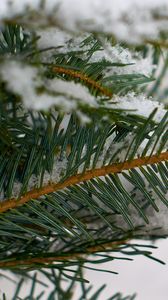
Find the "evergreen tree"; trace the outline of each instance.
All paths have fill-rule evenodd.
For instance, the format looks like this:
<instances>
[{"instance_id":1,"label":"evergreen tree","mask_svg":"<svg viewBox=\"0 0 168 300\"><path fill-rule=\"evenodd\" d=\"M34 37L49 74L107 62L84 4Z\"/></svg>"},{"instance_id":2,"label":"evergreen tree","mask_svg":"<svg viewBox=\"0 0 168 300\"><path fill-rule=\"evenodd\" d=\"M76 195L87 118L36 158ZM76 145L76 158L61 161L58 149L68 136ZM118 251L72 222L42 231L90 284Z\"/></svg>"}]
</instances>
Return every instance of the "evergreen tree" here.
<instances>
[{"instance_id":1,"label":"evergreen tree","mask_svg":"<svg viewBox=\"0 0 168 300\"><path fill-rule=\"evenodd\" d=\"M94 11L88 1L62 1L62 7L58 0L50 1L34 1L26 0L21 3L4 1L1 5L0 21L1 26L0 43L0 224L0 277L7 277L6 270L12 272L19 279L13 299L21 299L20 293L26 279L31 283L29 294L23 299L74 299L73 292L77 281L81 286L81 295L79 299L99 300L105 285L93 292L84 275L85 268L101 271L97 265L119 259L129 260L136 255L142 255L157 260L151 254L152 245L134 244L131 239L146 239L150 241L167 236L168 229L167 212L168 162L168 122L167 102L168 92L166 81L168 60L166 27L168 16L164 4L168 10L165 0L160 1L143 8L144 0L139 7L139 17L134 19L129 10L131 5L133 12L137 12L136 1L129 1L128 7L122 10L121 1L114 1L113 8L108 0L104 9L101 1L94 1ZM107 300L134 300L136 295L124 297L119 292ZM53 290L48 292L45 280L53 284ZM37 296L36 285L42 285L42 292ZM46 279L42 282L38 278L40 272ZM61 287L64 280L68 280L66 288ZM6 300L6 295L2 294L1 299ZM122 258L115 254L123 254ZM112 15L113 9L117 15Z\"/></svg>"}]
</instances>

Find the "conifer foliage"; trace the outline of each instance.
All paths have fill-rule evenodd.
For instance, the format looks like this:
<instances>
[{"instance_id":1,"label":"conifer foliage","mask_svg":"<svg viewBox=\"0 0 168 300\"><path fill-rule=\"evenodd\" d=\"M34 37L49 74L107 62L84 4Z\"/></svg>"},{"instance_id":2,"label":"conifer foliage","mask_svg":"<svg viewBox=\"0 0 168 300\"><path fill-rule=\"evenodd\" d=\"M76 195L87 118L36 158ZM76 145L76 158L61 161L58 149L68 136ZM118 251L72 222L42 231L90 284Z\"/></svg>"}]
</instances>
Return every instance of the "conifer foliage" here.
<instances>
[{"instance_id":1,"label":"conifer foliage","mask_svg":"<svg viewBox=\"0 0 168 300\"><path fill-rule=\"evenodd\" d=\"M142 255L156 260L152 254L153 245L134 244L131 240L144 238L150 241L168 235L168 148L168 90L167 86L168 46L168 33L165 28L168 22L168 5L165 0L157 1L140 1L126 1L127 5L117 1L70 1L70 7L67 0L39 1L24 0L20 2L16 0L0 2L0 187L0 281L9 271L18 278L12 300L21 299L21 294L25 281L31 283L29 294L23 299L74 299L74 289L77 281L82 290L79 299L100 299L105 286L93 291L84 275L85 268L115 274L115 270L110 271L99 269L99 264L116 260L130 260L136 255ZM133 300L137 295L123 296L119 292L107 300ZM44 282L39 281L38 274L44 275ZM7 299L2 287L1 299ZM46 280L53 287L52 291L47 287ZM41 286L41 292L37 294L37 286ZM67 280L66 289L61 286ZM139 17L133 16L139 10ZM129 14L131 6L133 14Z\"/></svg>"}]
</instances>

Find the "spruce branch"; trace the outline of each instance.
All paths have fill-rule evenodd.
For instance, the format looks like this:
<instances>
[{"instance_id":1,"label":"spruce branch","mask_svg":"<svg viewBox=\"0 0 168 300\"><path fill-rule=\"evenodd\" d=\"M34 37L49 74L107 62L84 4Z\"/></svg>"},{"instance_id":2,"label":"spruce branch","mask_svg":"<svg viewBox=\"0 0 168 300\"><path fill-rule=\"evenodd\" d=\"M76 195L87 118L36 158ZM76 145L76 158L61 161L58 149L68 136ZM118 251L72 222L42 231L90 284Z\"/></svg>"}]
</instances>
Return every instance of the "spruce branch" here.
<instances>
[{"instance_id":1,"label":"spruce branch","mask_svg":"<svg viewBox=\"0 0 168 300\"><path fill-rule=\"evenodd\" d=\"M94 246L89 246L86 248L84 253L80 252L76 252L71 254L56 255L52 253L51 253L47 256L44 255L35 257L27 257L24 259L16 259L16 257L13 261L12 259L7 261L0 261L0 268L4 269L7 268L15 268L29 266L36 264L39 264L44 266L42 267L47 267L47 265L52 263L67 262L79 260L85 262L85 257L92 254L97 253L105 252L108 250L114 250L121 246L126 245L127 245L128 241L129 240L116 240L118 241L114 241L102 243Z\"/></svg>"},{"instance_id":2,"label":"spruce branch","mask_svg":"<svg viewBox=\"0 0 168 300\"><path fill-rule=\"evenodd\" d=\"M85 74L81 72L72 70L72 69L61 67L56 66L52 68L52 71L59 74L63 74L68 75L73 78L76 79L80 79L82 83L83 82L84 82L92 88L96 89L98 91L102 94L106 96L111 98L112 96L112 92L105 87L104 87L97 81L96 81L89 77Z\"/></svg>"},{"instance_id":3,"label":"spruce branch","mask_svg":"<svg viewBox=\"0 0 168 300\"><path fill-rule=\"evenodd\" d=\"M14 199L9 199L5 201L0 204L0 213L6 212L7 210L11 209L16 208L34 199L37 199L43 195L58 191L73 185L78 184L82 182L84 182L96 177L105 176L111 173L115 174L118 173L138 167L155 164L164 161L168 160L168 151L167 151L157 155L155 155L138 158L134 159L130 161L126 161L121 163L116 163L106 166L104 166L98 169L90 170L86 171L85 173L81 174L74 175L66 179L65 181L57 183L51 183L43 187L38 189L34 189L26 193L18 199L12 198Z\"/></svg>"},{"instance_id":4,"label":"spruce branch","mask_svg":"<svg viewBox=\"0 0 168 300\"><path fill-rule=\"evenodd\" d=\"M81 280L83 296L79 299L97 299L104 286L100 287L92 297L88 297L89 287L84 288L83 268L97 270L94 265L118 259L131 260L129 256L143 255L157 261L146 248L157 248L152 245L133 244L130 239L147 239L152 240L168 236L167 210L168 206L167 194L168 158L167 139L168 135L166 105L159 102L166 99L168 92L164 83L167 73L168 61L164 52L168 48L166 0L161 0L149 5L144 1L137 5L133 0L123 9L122 1L97 3L93 10L89 0L82 0L82 8L88 3L86 13L83 8L78 16L78 4L68 6L65 0L60 5L60 0L40 2L40 5L27 0L28 7L20 3L15 5L5 0L6 7L2 4L1 22L3 26L0 35L0 57L1 67L0 76L0 128L0 257L0 269L13 271L23 276L12 299L21 299L19 295L25 274L32 270L47 274L46 277L53 282L54 288L48 299L53 299L57 292L59 299L73 299L73 286ZM35 296L36 274L34 275L30 292L26 299L41 299L41 295ZM66 278L71 284L66 291L61 290L62 281ZM120 292L109 299L134 299L135 295L123 298ZM94 264L93 268L87 267L88 263ZM90 120L90 125L84 124ZM125 27L124 33L120 28ZM151 87L147 85L153 81ZM130 8L133 13L130 17ZM101 33L99 20L101 20Z\"/></svg>"}]
</instances>

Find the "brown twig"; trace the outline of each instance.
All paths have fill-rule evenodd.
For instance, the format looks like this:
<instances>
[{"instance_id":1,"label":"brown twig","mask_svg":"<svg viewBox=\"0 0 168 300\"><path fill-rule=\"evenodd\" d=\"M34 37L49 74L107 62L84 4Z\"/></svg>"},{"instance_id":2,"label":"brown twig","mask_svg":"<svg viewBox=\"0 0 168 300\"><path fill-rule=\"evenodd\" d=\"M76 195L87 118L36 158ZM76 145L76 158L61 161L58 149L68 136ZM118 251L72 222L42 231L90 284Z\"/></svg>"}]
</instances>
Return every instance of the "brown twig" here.
<instances>
[{"instance_id":1,"label":"brown twig","mask_svg":"<svg viewBox=\"0 0 168 300\"><path fill-rule=\"evenodd\" d=\"M107 242L106 243L93 246L89 246L89 247L85 249L85 253L80 253L66 254L59 256L41 257L35 257L22 259L12 260L3 262L0 262L0 268L8 268L12 267L12 268L16 267L17 268L23 266L30 266L34 264L38 264L46 266L49 264L54 263L64 262L68 261L84 260L86 256L96 253L104 252L107 250L112 250L124 244L124 245L129 241L125 240L121 240L117 241Z\"/></svg>"},{"instance_id":2,"label":"brown twig","mask_svg":"<svg viewBox=\"0 0 168 300\"><path fill-rule=\"evenodd\" d=\"M96 89L104 95L111 98L112 96L112 92L106 88L104 87L96 81L89 77L85 74L74 70L61 67L54 67L53 66L52 71L56 73L68 75L74 78L79 79L87 84L92 87Z\"/></svg>"},{"instance_id":3,"label":"brown twig","mask_svg":"<svg viewBox=\"0 0 168 300\"><path fill-rule=\"evenodd\" d=\"M34 199L37 199L43 195L58 191L68 187L72 185L78 184L82 182L87 181L93 178L107 175L111 173L119 173L123 171L131 169L142 166L154 164L164 161L168 160L168 151L162 153L158 155L149 156L140 158L133 159L133 160L120 163L115 163L111 165L101 167L101 168L97 169L89 170L84 173L71 176L63 182L59 183L51 183L43 187L38 189L34 189L26 193L21 197L18 199L13 198L5 201L0 204L0 213L6 212L8 210L14 208L16 208Z\"/></svg>"}]
</instances>

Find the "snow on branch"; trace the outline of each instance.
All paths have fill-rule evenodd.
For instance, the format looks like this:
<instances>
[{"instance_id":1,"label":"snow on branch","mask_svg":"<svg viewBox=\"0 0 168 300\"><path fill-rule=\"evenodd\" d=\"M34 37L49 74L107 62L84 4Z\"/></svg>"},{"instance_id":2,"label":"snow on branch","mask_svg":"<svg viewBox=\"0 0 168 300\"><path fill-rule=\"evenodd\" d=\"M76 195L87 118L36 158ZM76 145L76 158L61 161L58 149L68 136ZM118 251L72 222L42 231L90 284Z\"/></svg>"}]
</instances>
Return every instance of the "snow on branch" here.
<instances>
[{"instance_id":1,"label":"snow on branch","mask_svg":"<svg viewBox=\"0 0 168 300\"><path fill-rule=\"evenodd\" d=\"M5 81L9 90L10 91L21 97L24 104L28 109L37 110L48 110L50 107L55 106L65 113L75 111L80 115L84 122L84 123L90 120L86 116L82 118L82 113L79 108L81 104L90 107L98 108L99 106L96 98L90 93L88 88L78 83L71 81L67 81L60 79L48 79L43 76L43 71L36 67L25 63L11 60L12 61L7 61L2 64L0 73L3 81ZM138 115L145 117L149 116L156 107L158 109L154 120L159 123L166 111L163 104L158 102L151 98L146 97L144 94L140 93L136 94L134 92L130 92L125 95L126 96L110 95L111 101L106 103L104 107L108 108L119 109L128 111L129 114ZM76 76L81 74L75 73Z\"/></svg>"},{"instance_id":2,"label":"snow on branch","mask_svg":"<svg viewBox=\"0 0 168 300\"><path fill-rule=\"evenodd\" d=\"M102 32L112 34L119 40L123 40L132 43L138 43L147 39L156 39L161 32L167 30L168 26L168 0L125 0L108 0L104 1L100 0L33 0L4 0L0 2L0 18L1 22L9 20L20 19L21 23L26 23L37 27L46 26L58 26L66 31L79 32L83 31L94 32Z\"/></svg>"},{"instance_id":3,"label":"snow on branch","mask_svg":"<svg viewBox=\"0 0 168 300\"><path fill-rule=\"evenodd\" d=\"M8 89L13 92L19 95L23 101L24 105L29 109L38 110L45 110L49 108L54 105L58 107L65 112L69 112L77 109L77 103L87 104L87 105L96 107L97 105L95 98L90 94L87 88L78 83L70 82L65 81L60 79L55 79L51 80L47 79L43 80L38 68L33 66L16 61L7 61L2 67L0 72L3 79L7 84Z\"/></svg>"},{"instance_id":4,"label":"snow on branch","mask_svg":"<svg viewBox=\"0 0 168 300\"><path fill-rule=\"evenodd\" d=\"M114 96L113 100L115 104L114 105L112 101L110 105L107 106L111 107L116 106L114 107L118 109L129 110L129 114L136 115L138 115L137 114L146 118L151 114L154 109L157 109L157 111L153 119L154 119L155 122L159 123L162 119L166 112L166 109L165 109L163 104L156 101L155 102L153 98L149 98L144 94L140 94L136 95L134 92L130 92L123 96L117 96L119 95Z\"/></svg>"}]
</instances>

